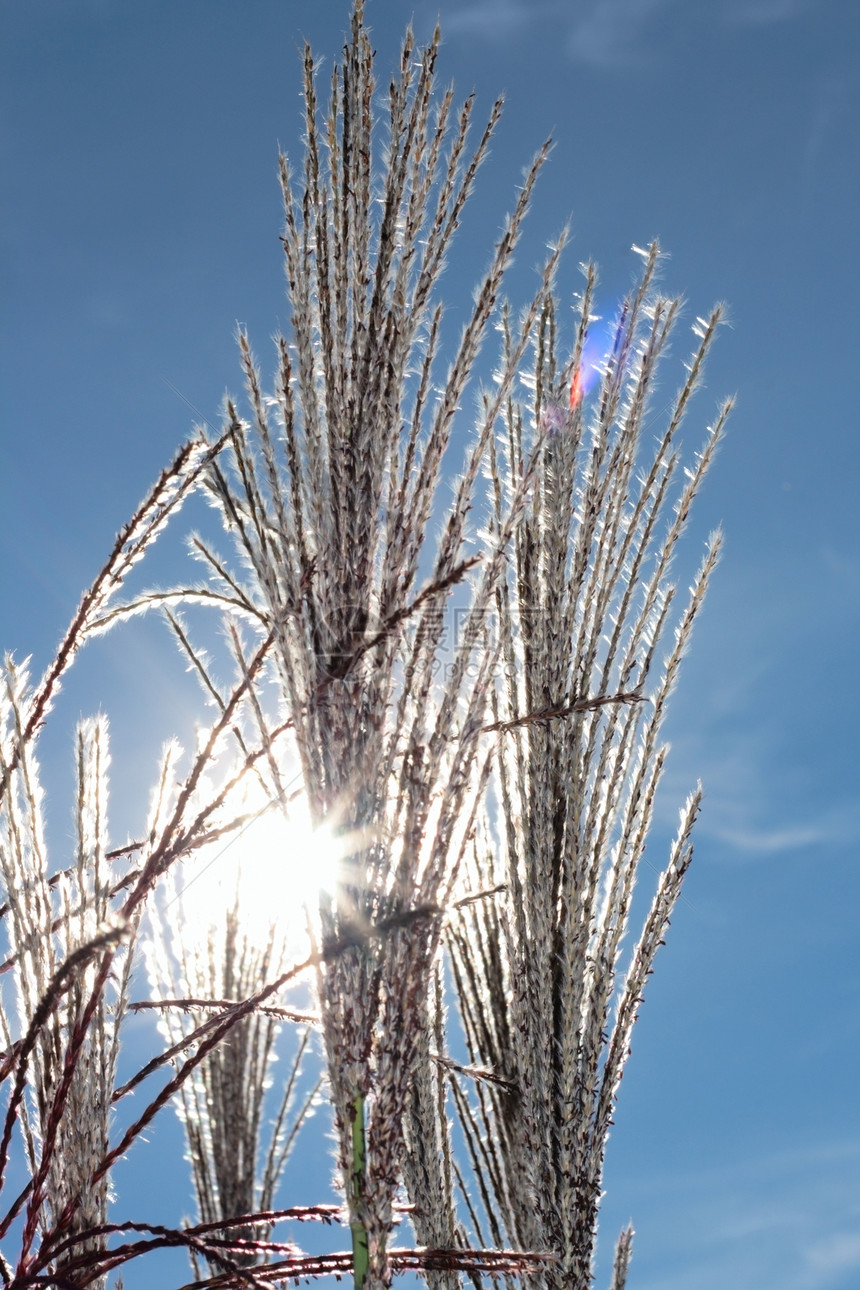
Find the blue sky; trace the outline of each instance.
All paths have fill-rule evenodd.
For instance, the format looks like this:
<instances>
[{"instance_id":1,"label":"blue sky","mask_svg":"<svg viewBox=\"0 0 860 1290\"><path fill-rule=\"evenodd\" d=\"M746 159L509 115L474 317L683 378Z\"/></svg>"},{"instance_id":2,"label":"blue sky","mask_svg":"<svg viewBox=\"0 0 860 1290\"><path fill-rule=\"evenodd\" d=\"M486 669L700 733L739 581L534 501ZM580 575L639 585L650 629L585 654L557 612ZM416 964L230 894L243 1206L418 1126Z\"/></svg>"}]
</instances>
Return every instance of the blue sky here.
<instances>
[{"instance_id":1,"label":"blue sky","mask_svg":"<svg viewBox=\"0 0 860 1290\"><path fill-rule=\"evenodd\" d=\"M556 140L508 289L523 300L547 242L570 220L573 236L560 289L576 290L578 260L598 260L604 311L610 314L637 266L629 247L658 235L669 256L663 282L688 298L688 320L724 299L730 313L689 428L694 443L722 395L739 394L729 435L698 505L686 546L691 568L711 527L723 522L727 547L673 705L665 819L700 775L707 792L693 869L638 1025L607 1160L603 1253L630 1216L637 1230L631 1285L640 1290L848 1290L860 1281L860 1015L857 706L860 546L855 498L860 472L854 376L857 350L860 9L850 0L550 0L442 1L436 6L368 0L383 77L414 8L420 38L442 14L441 76L488 108L502 89L507 109L445 280L453 319L463 309L525 165L549 131ZM215 423L225 389L240 392L234 328L245 323L265 367L271 333L285 325L276 147L300 156L299 39L305 34L331 64L347 22L348 0L146 0L33 0L26 6L2 0L2 472L0 500L0 641L43 666L118 529L190 429L195 416L171 386ZM68 811L70 731L78 714L101 704L113 721L117 829L131 828L159 741L185 716L187 686L173 648L157 626L144 624L90 648L69 680L41 756L61 831ZM164 1179L128 1161L128 1214L164 1197ZM155 552L153 577L169 578L178 545ZM327 1169L307 1156L299 1171L324 1185Z\"/></svg>"}]
</instances>

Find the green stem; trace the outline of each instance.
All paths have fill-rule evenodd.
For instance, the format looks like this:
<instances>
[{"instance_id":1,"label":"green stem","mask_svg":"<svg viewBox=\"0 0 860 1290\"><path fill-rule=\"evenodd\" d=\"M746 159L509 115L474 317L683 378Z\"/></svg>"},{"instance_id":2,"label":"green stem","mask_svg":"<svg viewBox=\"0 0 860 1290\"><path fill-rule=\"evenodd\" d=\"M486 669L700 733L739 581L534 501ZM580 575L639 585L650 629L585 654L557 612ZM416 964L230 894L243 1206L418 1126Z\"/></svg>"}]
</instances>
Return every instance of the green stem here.
<instances>
[{"instance_id":1,"label":"green stem","mask_svg":"<svg viewBox=\"0 0 860 1290\"><path fill-rule=\"evenodd\" d=\"M352 1162L351 1191L353 1215L350 1222L352 1237L354 1280L354 1290L363 1290L369 1267L368 1233L361 1216L364 1209L364 1185L366 1170L364 1097L357 1093L353 1105L352 1135L353 1157Z\"/></svg>"}]
</instances>

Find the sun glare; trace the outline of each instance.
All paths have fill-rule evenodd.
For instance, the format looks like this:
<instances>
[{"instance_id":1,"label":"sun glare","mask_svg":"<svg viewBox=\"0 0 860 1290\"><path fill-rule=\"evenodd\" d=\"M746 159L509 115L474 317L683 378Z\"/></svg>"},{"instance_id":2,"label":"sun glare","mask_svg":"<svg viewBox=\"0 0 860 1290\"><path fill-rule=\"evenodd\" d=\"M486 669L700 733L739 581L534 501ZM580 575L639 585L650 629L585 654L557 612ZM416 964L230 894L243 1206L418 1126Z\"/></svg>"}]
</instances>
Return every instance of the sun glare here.
<instances>
[{"instance_id":1,"label":"sun glare","mask_svg":"<svg viewBox=\"0 0 860 1290\"><path fill-rule=\"evenodd\" d=\"M218 925L237 899L240 915L249 937L267 938L272 926L289 942L298 942L305 938L308 910L315 910L321 892L333 891L337 882L340 848L328 828L314 828L305 803L301 798L290 803L288 816L277 802L271 802L260 788L245 790L235 814L250 817L240 829L203 851L193 869L188 869L182 895L184 921L201 925L201 929Z\"/></svg>"}]
</instances>

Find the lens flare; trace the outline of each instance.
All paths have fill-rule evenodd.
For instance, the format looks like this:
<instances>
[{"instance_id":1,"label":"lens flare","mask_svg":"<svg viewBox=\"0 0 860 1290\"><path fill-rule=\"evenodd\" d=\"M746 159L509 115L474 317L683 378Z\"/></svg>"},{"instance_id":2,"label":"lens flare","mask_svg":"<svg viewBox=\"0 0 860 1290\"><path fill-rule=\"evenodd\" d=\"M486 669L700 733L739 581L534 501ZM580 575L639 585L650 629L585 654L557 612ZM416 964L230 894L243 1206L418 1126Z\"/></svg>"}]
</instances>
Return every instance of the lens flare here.
<instances>
[{"instance_id":1,"label":"lens flare","mask_svg":"<svg viewBox=\"0 0 860 1290\"><path fill-rule=\"evenodd\" d=\"M571 411L574 411L581 401L583 394L582 371L579 365L574 370L571 382L569 405Z\"/></svg>"}]
</instances>

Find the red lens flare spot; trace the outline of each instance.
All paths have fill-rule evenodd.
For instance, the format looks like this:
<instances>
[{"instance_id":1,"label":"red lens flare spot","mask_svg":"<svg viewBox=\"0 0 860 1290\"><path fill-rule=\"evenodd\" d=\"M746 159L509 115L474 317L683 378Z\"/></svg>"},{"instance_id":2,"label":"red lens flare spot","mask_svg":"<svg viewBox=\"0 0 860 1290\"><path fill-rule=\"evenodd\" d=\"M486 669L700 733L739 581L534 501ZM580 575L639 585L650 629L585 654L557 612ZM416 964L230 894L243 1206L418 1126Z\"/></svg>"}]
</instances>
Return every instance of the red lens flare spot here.
<instances>
[{"instance_id":1,"label":"red lens flare spot","mask_svg":"<svg viewBox=\"0 0 860 1290\"><path fill-rule=\"evenodd\" d=\"M578 406L582 399L583 392L581 371L578 366L574 371L571 383L570 392L570 410L573 411Z\"/></svg>"}]
</instances>

